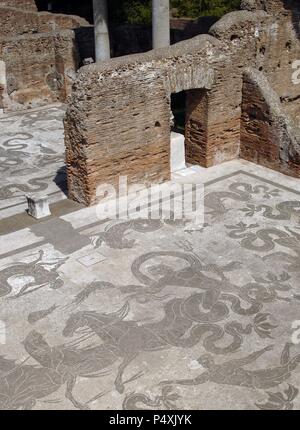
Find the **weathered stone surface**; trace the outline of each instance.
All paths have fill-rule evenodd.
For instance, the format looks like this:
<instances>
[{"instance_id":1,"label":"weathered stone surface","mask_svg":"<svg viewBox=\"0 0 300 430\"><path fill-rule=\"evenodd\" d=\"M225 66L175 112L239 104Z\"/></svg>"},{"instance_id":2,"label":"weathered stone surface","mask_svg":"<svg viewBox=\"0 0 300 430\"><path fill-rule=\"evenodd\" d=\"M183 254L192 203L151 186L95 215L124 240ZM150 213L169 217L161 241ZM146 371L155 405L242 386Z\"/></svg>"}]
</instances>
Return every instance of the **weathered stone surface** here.
<instances>
[{"instance_id":1,"label":"weathered stone surface","mask_svg":"<svg viewBox=\"0 0 300 430\"><path fill-rule=\"evenodd\" d=\"M289 118L283 111L281 106L280 99L277 94L270 85L264 74L256 70L250 69L245 72L244 77L242 110L243 112L241 126L241 157L248 160L296 177L300 177L300 170L299 166L300 162L300 134L296 135L296 131L291 125Z\"/></svg>"},{"instance_id":2,"label":"weathered stone surface","mask_svg":"<svg viewBox=\"0 0 300 430\"><path fill-rule=\"evenodd\" d=\"M128 175L129 181L149 183L164 181L170 179L170 93L197 87L210 88L213 82L213 71L209 64L203 66L194 63L194 56L202 57L212 50L218 50L219 43L210 36L204 36L167 48L140 55L125 57L82 68L76 81L65 123L66 141L66 157L69 175L69 194L74 199L89 204L96 200L96 189L99 184L105 182L116 184L119 174ZM106 100L104 109L99 108L99 100ZM174 55L179 55L178 67L175 68ZM187 55L182 55L187 45L192 51L192 56L187 49Z\"/></svg>"},{"instance_id":3,"label":"weathered stone surface","mask_svg":"<svg viewBox=\"0 0 300 430\"><path fill-rule=\"evenodd\" d=\"M13 7L19 8L25 10L37 11L38 10L36 5L35 0L0 0L0 6L4 6Z\"/></svg>"},{"instance_id":4,"label":"weathered stone surface","mask_svg":"<svg viewBox=\"0 0 300 430\"><path fill-rule=\"evenodd\" d=\"M57 101L64 101L71 88L73 81L70 72L76 70L78 62L75 46L74 32L66 30L64 32L60 32L48 34L35 34L28 36L21 36L8 40L0 40L0 52L2 52L2 59L6 65L7 91L9 98L5 103L6 110L13 110L27 106L36 106Z\"/></svg>"},{"instance_id":5,"label":"weathered stone surface","mask_svg":"<svg viewBox=\"0 0 300 430\"><path fill-rule=\"evenodd\" d=\"M70 98L65 125L69 189L69 197L89 205L96 200L96 190L98 185L104 182L116 183L119 174L129 174L132 181L160 181L168 178L170 138L170 94L183 91L187 92L185 145L187 162L207 167L243 156L295 176L299 171L298 161L300 152L295 132L287 131L287 123L291 124L291 130L296 127L296 122L289 119L300 114L300 86L292 82L293 61L300 57L300 47L298 27L300 16L298 2L294 1L287 3L282 0L243 2L246 9L228 14L211 27L210 35L202 35L167 48L119 58L97 65L87 66L81 69ZM269 127L267 114L257 129L246 122L254 95L244 78L244 71L250 67L256 69L269 81L271 88L277 95L273 126ZM258 84L260 106L258 110L266 108L270 103L263 98L269 93L262 91ZM275 155L272 149L282 147L280 154ZM272 135L276 131L279 137L272 142ZM259 141L264 142L258 152L257 146ZM248 137L250 128L254 136ZM256 142L252 149L251 142ZM254 153L261 155L255 158Z\"/></svg>"},{"instance_id":6,"label":"weathered stone surface","mask_svg":"<svg viewBox=\"0 0 300 430\"><path fill-rule=\"evenodd\" d=\"M79 55L74 30L90 25L84 19L74 16L58 14L53 14L46 12L37 12L34 1L25 1L11 0L9 1L0 1L0 17L1 21L0 34L0 60L5 63L6 75L5 82L2 86L0 94L1 98L1 106L7 111L27 107L32 107L58 101L64 102L69 93L79 65Z\"/></svg>"},{"instance_id":7,"label":"weathered stone surface","mask_svg":"<svg viewBox=\"0 0 300 430\"><path fill-rule=\"evenodd\" d=\"M88 25L87 21L82 18L69 15L58 14L54 14L46 12L39 12L28 10L20 9L13 7L4 7L0 5L0 15L1 21L0 34L0 38L17 36L29 33L46 33L66 29L73 29L81 26Z\"/></svg>"},{"instance_id":8,"label":"weathered stone surface","mask_svg":"<svg viewBox=\"0 0 300 430\"><path fill-rule=\"evenodd\" d=\"M60 217L56 216L23 229L4 230L0 243L0 275L1 319L4 323L6 342L1 347L0 410L54 410L86 409L115 411L114 416L123 408L135 417L137 409L152 409L153 413L168 414L172 408L187 414L195 408L201 414L206 410L300 409L299 382L299 346L291 343L298 340L292 327L299 316L299 295L300 243L299 232L300 182L262 167L239 161L234 161L197 175L206 181L205 223L201 231L186 231L186 223L167 220L109 220L104 222L96 219L95 208L82 209ZM187 174L184 181L192 181L191 174ZM66 388L66 378L74 382Z\"/></svg>"},{"instance_id":9,"label":"weathered stone surface","mask_svg":"<svg viewBox=\"0 0 300 430\"><path fill-rule=\"evenodd\" d=\"M31 194L26 196L27 200L28 207L28 211L27 211L29 215L37 219L41 219L50 216L51 214L49 207L49 200L47 195L41 194Z\"/></svg>"}]
</instances>

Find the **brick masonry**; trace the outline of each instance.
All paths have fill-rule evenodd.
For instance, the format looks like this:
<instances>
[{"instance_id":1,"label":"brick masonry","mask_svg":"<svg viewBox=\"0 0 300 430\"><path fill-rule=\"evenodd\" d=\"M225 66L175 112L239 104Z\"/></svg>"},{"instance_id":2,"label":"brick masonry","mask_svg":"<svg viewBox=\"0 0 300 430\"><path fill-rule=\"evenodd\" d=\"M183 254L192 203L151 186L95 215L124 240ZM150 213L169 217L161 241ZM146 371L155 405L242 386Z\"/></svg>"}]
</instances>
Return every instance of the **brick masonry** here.
<instances>
[{"instance_id":1,"label":"brick masonry","mask_svg":"<svg viewBox=\"0 0 300 430\"><path fill-rule=\"evenodd\" d=\"M169 159L170 135L170 94L187 90L186 150L188 162L208 167L240 156L294 176L300 177L298 128L295 119L299 113L300 86L292 83L292 62L300 58L299 23L299 7L297 1L290 1L287 6L285 0L263 1L247 1L243 2L244 10L226 15L211 28L209 35L203 35L174 45L165 49L119 58L100 64L83 67L79 72L69 103L65 124L69 194L70 198L89 205L97 200L97 186L105 182L116 183L120 174L128 175L131 181L160 182L170 178ZM250 114L254 110L259 118Z\"/></svg>"},{"instance_id":2,"label":"brick masonry","mask_svg":"<svg viewBox=\"0 0 300 430\"><path fill-rule=\"evenodd\" d=\"M36 5L35 0L0 0L0 6L5 6L19 8L25 10L29 10L37 12L37 8Z\"/></svg>"},{"instance_id":3,"label":"brick masonry","mask_svg":"<svg viewBox=\"0 0 300 430\"><path fill-rule=\"evenodd\" d=\"M6 79L1 92L1 104L5 111L9 111L42 105L58 101L64 102L71 89L80 61L76 40L75 30L89 25L84 19L74 16L58 14L53 14L46 12L37 12L34 1L28 0L1 0L0 5L0 18L1 22L0 33L0 60L6 64Z\"/></svg>"}]
</instances>

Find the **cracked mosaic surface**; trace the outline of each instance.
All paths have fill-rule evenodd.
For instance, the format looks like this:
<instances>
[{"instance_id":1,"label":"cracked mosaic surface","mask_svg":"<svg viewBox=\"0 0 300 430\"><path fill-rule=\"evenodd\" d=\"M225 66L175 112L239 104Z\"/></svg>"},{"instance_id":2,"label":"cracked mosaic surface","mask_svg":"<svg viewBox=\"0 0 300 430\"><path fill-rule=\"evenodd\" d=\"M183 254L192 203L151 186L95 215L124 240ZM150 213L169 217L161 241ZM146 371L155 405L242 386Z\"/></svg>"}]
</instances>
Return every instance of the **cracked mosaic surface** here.
<instances>
[{"instance_id":1,"label":"cracked mosaic surface","mask_svg":"<svg viewBox=\"0 0 300 430\"><path fill-rule=\"evenodd\" d=\"M185 231L184 223L173 221L97 221L92 217L85 217L82 211L36 225L30 228L3 237L0 266L0 318L6 324L6 343L0 346L0 409L152 409L300 409L300 347L292 343L293 322L300 319L300 196L297 192L244 171L236 172L207 183L205 191L205 226L199 231Z\"/></svg>"}]
</instances>

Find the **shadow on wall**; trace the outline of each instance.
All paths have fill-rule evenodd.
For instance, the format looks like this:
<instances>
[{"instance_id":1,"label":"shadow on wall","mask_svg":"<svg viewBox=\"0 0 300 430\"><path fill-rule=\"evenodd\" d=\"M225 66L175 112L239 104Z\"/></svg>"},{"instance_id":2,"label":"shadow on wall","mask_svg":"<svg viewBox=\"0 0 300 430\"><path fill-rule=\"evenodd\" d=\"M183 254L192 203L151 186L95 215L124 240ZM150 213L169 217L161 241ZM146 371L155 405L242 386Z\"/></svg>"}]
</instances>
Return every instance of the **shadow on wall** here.
<instances>
[{"instance_id":1,"label":"shadow on wall","mask_svg":"<svg viewBox=\"0 0 300 430\"><path fill-rule=\"evenodd\" d=\"M54 182L66 196L68 196L67 179L67 175L66 166L62 166L64 167L60 167L57 171L54 180Z\"/></svg>"},{"instance_id":2,"label":"shadow on wall","mask_svg":"<svg viewBox=\"0 0 300 430\"><path fill-rule=\"evenodd\" d=\"M121 24L123 25L111 24L110 30L111 52L112 57L118 57L133 54L146 52L152 50L152 26L142 25ZM201 34L207 34L211 26L217 21L217 17L202 17L196 20L188 19L171 19L171 44L186 40ZM79 51L81 60L88 58L94 58L95 47L93 26L87 26L78 28L74 30L77 44Z\"/></svg>"},{"instance_id":3,"label":"shadow on wall","mask_svg":"<svg viewBox=\"0 0 300 430\"><path fill-rule=\"evenodd\" d=\"M152 27L148 25L136 24L121 24L111 23L110 30L111 45L113 57L118 57L126 55L146 52L152 49ZM201 34L207 34L210 28L219 18L210 15L209 17L201 17L196 20L185 18L171 19L170 25L171 29L171 45L181 41L186 40Z\"/></svg>"}]
</instances>

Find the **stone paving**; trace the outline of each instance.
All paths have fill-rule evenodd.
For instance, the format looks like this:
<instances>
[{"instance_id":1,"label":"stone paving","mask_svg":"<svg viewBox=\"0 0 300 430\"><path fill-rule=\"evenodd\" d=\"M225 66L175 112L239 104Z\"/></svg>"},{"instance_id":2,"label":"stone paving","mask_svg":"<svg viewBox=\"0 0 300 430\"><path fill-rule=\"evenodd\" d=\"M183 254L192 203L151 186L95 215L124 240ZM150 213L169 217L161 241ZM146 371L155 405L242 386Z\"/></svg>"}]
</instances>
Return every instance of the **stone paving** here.
<instances>
[{"instance_id":1,"label":"stone paving","mask_svg":"<svg viewBox=\"0 0 300 430\"><path fill-rule=\"evenodd\" d=\"M0 139L0 219L19 213L23 213L26 206L25 194L42 191L49 195L51 203L64 198L65 182L64 155L64 133L62 120L65 110L63 105L52 105L47 107L5 116L0 119L1 134Z\"/></svg>"},{"instance_id":2,"label":"stone paving","mask_svg":"<svg viewBox=\"0 0 300 430\"><path fill-rule=\"evenodd\" d=\"M44 221L0 237L0 409L300 409L300 349L295 324L300 318L300 181L243 161L235 161L210 169L190 168L174 174L174 180L181 182L205 181L205 224L199 231L189 231L183 221L131 220L98 220L95 207L82 209L60 217L53 216ZM19 169L26 171L29 161L26 156ZM40 152L34 160L41 160Z\"/></svg>"}]
</instances>

